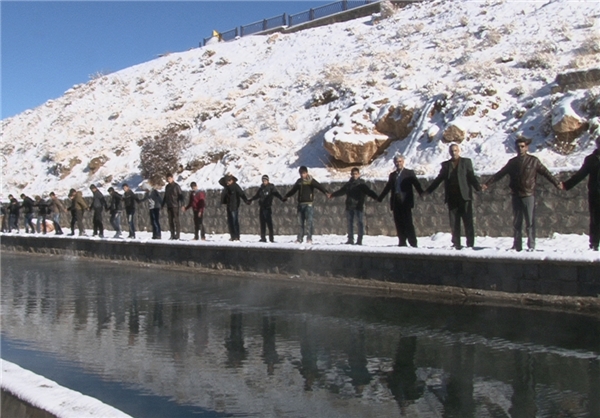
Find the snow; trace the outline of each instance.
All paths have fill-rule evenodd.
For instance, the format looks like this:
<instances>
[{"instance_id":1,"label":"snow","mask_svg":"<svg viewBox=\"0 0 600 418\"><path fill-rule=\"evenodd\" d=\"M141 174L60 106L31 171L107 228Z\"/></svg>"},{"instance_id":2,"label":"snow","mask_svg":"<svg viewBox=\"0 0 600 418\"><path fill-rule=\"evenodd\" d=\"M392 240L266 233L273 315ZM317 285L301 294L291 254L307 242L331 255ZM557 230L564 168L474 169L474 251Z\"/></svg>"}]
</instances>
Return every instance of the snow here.
<instances>
[{"instance_id":1,"label":"snow","mask_svg":"<svg viewBox=\"0 0 600 418\"><path fill-rule=\"evenodd\" d=\"M240 248L267 248L298 251L350 252L388 254L406 254L422 256L438 256L476 259L481 260L511 260L587 262L600 262L600 252L589 250L589 237L584 234L562 234L554 233L550 238L536 238L536 250L531 252L526 251L518 252L511 249L513 241L512 237L475 237L475 248L452 249L451 233L437 233L431 236L418 237L419 248L397 246L397 237L364 235L362 246L345 244L347 237L340 235L313 235L313 244L296 243L296 235L276 235L274 243L260 243L258 235L242 234L240 241L230 242L228 234L207 234L207 241L195 241L191 233L181 233L181 240L153 240L151 232L142 232L136 231L136 239L125 239L128 242L149 245L180 245ZM51 237L55 239L97 240L101 238L91 237L92 231L87 229L88 237L43 235L39 234L26 236L31 237ZM110 238L111 231L105 231L108 241L124 241L123 238ZM0 233L0 237L15 234Z\"/></svg>"},{"instance_id":2,"label":"snow","mask_svg":"<svg viewBox=\"0 0 600 418\"><path fill-rule=\"evenodd\" d=\"M591 129L580 137L568 156L555 151L550 143L552 115L573 114L584 120L585 103L600 94L600 88L551 94L552 82L558 73L599 67L598 52L600 3L593 1L552 0L547 2L518 2L505 0L465 1L431 0L408 5L386 19L368 17L294 33L244 37L231 42L213 44L185 52L175 53L73 86L63 96L2 121L2 169L1 194L47 195L51 190L63 197L71 187L89 193L88 184L95 183L103 190L127 182L135 189L143 180L140 174L140 144L171 123L187 125L185 146L178 157L183 166L196 161L206 162L200 169L181 171L176 181L196 181L202 189L218 188L217 180L227 171L237 176L242 187L259 186L261 175L267 173L276 184L292 184L297 178L297 166L304 165L323 182L346 180L347 171L334 169L322 141L333 136L331 130L348 131L337 122L359 121L370 141L374 120L391 106L413 107L421 112L413 120L413 131L405 140L393 142L386 152L361 170L365 179L385 179L393 166L391 157L398 152L406 156L407 165L423 177L433 177L447 156L447 145L441 141L443 129L453 123L466 131L469 138L462 143L462 155L473 159L477 174L490 174L501 168L514 152L512 145L517 134L533 139L532 152L554 172L576 169L594 148L593 136L600 125L597 117L589 120ZM310 106L311 101L329 90L338 98L326 104ZM99 156L107 160L95 173L87 168L90 161ZM447 104L443 111L429 118L434 103L442 98ZM361 144L365 138L344 133L346 138ZM475 108L473 116L464 116L468 108Z\"/></svg>"},{"instance_id":3,"label":"snow","mask_svg":"<svg viewBox=\"0 0 600 418\"><path fill-rule=\"evenodd\" d=\"M0 358L2 369L1 388L31 405L48 412L59 418L74 418L97 417L125 418L130 416L96 399L61 386L55 382L22 368L15 364Z\"/></svg>"}]
</instances>

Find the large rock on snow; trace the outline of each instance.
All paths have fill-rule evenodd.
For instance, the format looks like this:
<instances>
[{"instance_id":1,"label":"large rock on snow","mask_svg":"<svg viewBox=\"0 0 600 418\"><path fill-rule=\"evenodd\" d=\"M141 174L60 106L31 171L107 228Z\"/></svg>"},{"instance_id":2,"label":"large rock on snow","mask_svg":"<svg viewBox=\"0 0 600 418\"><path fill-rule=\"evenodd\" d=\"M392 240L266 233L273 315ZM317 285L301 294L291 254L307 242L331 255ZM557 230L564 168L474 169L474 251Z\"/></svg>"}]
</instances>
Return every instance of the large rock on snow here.
<instances>
[{"instance_id":1,"label":"large rock on snow","mask_svg":"<svg viewBox=\"0 0 600 418\"><path fill-rule=\"evenodd\" d=\"M388 136L393 140L401 140L406 138L411 132L413 128L411 123L416 110L409 107L397 107L392 105L388 107L386 112L376 121L375 126L377 131Z\"/></svg>"},{"instance_id":2,"label":"large rock on snow","mask_svg":"<svg viewBox=\"0 0 600 418\"><path fill-rule=\"evenodd\" d=\"M465 140L466 136L466 131L457 124L451 122L445 129L443 133L443 142L448 143L455 143L460 144Z\"/></svg>"},{"instance_id":3,"label":"large rock on snow","mask_svg":"<svg viewBox=\"0 0 600 418\"><path fill-rule=\"evenodd\" d=\"M600 85L600 68L587 69L589 70L575 71L566 73L558 74L555 80L555 84L552 89L552 93L564 92L566 91L580 89L588 89Z\"/></svg>"},{"instance_id":4,"label":"large rock on snow","mask_svg":"<svg viewBox=\"0 0 600 418\"><path fill-rule=\"evenodd\" d=\"M555 104L552 113L552 129L554 133L554 148L559 152L565 154L571 153L575 147L575 141L588 127L588 122L577 114L571 105L571 97L567 96Z\"/></svg>"},{"instance_id":5,"label":"large rock on snow","mask_svg":"<svg viewBox=\"0 0 600 418\"><path fill-rule=\"evenodd\" d=\"M389 138L381 136L377 137L372 136L370 137L360 134L345 134L341 135L333 135L325 139L324 144L325 149L336 159L349 164L353 164L362 165L367 164L373 160L374 156L383 150L390 142Z\"/></svg>"}]
</instances>

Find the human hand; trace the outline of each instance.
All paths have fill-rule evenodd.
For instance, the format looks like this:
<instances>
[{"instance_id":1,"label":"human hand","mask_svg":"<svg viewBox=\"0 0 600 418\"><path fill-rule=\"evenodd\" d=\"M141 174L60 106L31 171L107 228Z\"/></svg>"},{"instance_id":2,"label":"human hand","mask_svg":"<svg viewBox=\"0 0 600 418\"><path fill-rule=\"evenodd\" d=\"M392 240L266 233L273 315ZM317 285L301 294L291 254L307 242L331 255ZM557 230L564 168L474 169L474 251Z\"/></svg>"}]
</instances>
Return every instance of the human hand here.
<instances>
[{"instance_id":1,"label":"human hand","mask_svg":"<svg viewBox=\"0 0 600 418\"><path fill-rule=\"evenodd\" d=\"M486 191L488 188L489 187L485 184L484 183L481 187L482 192L483 191Z\"/></svg>"}]
</instances>

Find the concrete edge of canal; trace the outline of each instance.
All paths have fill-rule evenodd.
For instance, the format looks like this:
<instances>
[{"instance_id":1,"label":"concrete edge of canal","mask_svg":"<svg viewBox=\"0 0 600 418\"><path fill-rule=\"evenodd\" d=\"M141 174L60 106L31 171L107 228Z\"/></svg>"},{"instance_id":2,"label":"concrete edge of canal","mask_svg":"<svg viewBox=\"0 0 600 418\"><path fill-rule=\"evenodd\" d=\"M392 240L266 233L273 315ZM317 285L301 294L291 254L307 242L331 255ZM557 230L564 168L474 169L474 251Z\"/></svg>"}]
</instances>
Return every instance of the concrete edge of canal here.
<instances>
[{"instance_id":1,"label":"concrete edge of canal","mask_svg":"<svg viewBox=\"0 0 600 418\"><path fill-rule=\"evenodd\" d=\"M445 255L322 250L317 247L305 250L258 246L207 245L197 246L183 243L131 242L112 240L55 238L51 237L4 235L0 243L3 251L77 257L157 265L167 268L181 268L189 270L285 280L300 283L353 287L380 293L415 298L465 303L479 303L553 308L582 311L600 312L600 263L580 261L530 260L494 258L490 259L476 258L465 255L451 256Z\"/></svg>"}]
</instances>

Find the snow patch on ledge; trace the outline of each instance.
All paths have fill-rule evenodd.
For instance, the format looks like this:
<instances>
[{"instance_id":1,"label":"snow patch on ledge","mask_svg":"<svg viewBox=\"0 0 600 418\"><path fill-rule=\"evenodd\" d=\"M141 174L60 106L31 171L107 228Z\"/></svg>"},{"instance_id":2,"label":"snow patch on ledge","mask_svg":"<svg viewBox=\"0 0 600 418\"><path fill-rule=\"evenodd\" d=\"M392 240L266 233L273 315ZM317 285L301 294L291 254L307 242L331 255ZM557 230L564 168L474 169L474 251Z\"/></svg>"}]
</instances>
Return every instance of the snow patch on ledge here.
<instances>
[{"instance_id":1,"label":"snow patch on ledge","mask_svg":"<svg viewBox=\"0 0 600 418\"><path fill-rule=\"evenodd\" d=\"M131 418L131 416L100 401L91 397L61 386L55 382L20 367L13 363L0 359L2 367L2 375L0 381L1 388L25 402L50 413L59 418L79 418L92 417Z\"/></svg>"}]
</instances>

